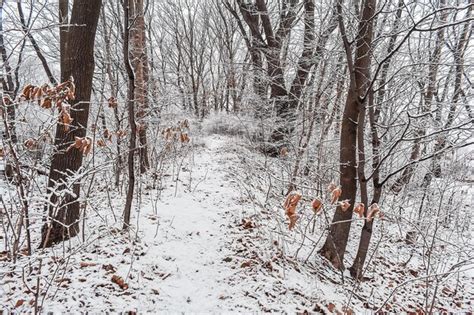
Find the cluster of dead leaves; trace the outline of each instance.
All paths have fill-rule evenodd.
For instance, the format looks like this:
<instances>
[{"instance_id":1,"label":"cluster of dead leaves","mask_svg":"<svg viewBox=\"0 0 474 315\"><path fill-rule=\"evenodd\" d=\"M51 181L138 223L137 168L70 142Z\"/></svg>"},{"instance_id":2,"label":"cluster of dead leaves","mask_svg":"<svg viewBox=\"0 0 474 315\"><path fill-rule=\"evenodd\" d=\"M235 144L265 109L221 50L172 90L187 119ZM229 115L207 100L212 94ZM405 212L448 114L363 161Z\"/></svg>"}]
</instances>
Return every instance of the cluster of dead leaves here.
<instances>
[{"instance_id":1,"label":"cluster of dead leaves","mask_svg":"<svg viewBox=\"0 0 474 315\"><path fill-rule=\"evenodd\" d=\"M373 203L368 209L367 218L366 218L368 222L372 221L377 214L379 218L383 218L383 214L380 209L377 203ZM331 204L336 203L340 197L342 193L341 187L334 184L329 184L328 190L331 194ZM359 218L363 218L365 214L365 207L364 203L360 202L354 207L353 212L357 214ZM351 205L348 200L343 200L338 203L342 211L347 211Z\"/></svg>"},{"instance_id":2,"label":"cluster of dead leaves","mask_svg":"<svg viewBox=\"0 0 474 315\"><path fill-rule=\"evenodd\" d=\"M70 79L51 88L48 84L44 84L41 86L35 86L31 84L28 84L24 87L20 96L20 100L29 101L37 101L39 105L43 108L47 109L51 108L54 103L59 110L63 103L67 101L71 101L75 100L76 88L72 76Z\"/></svg>"},{"instance_id":3,"label":"cluster of dead leaves","mask_svg":"<svg viewBox=\"0 0 474 315\"><path fill-rule=\"evenodd\" d=\"M97 140L96 142L98 147L106 147L107 145L107 143L111 143L112 141L113 136L115 136L118 138L122 138L126 136L127 134L128 133L124 130L122 130L120 129L115 132L112 132L106 128L103 132L102 134L102 138Z\"/></svg>"},{"instance_id":4,"label":"cluster of dead leaves","mask_svg":"<svg viewBox=\"0 0 474 315\"><path fill-rule=\"evenodd\" d=\"M62 123L64 127L64 129L67 133L69 131L71 123L72 123L73 119L71 116L71 105L67 104L62 104L60 112L60 120Z\"/></svg>"},{"instance_id":5,"label":"cluster of dead leaves","mask_svg":"<svg viewBox=\"0 0 474 315\"><path fill-rule=\"evenodd\" d=\"M90 137L86 136L87 137L75 137L75 139L74 143L70 145L66 151L68 151L74 148L80 151L84 155L86 155L90 153L92 149L92 140Z\"/></svg>"},{"instance_id":6,"label":"cluster of dead leaves","mask_svg":"<svg viewBox=\"0 0 474 315\"><path fill-rule=\"evenodd\" d=\"M101 148L106 147L111 143L114 136L118 138L122 138L127 135L127 131L119 129L115 132L111 132L109 129L105 128L101 134L99 134L99 139L96 140L96 145ZM80 138L76 137L75 143L74 143L68 148L71 149L74 147L82 151L86 155L91 152L92 146L92 140L90 137ZM80 139L81 143L78 142Z\"/></svg>"},{"instance_id":7,"label":"cluster of dead leaves","mask_svg":"<svg viewBox=\"0 0 474 315\"><path fill-rule=\"evenodd\" d=\"M31 151L37 149L38 145L39 142L50 143L52 142L52 138L49 132L45 132L37 138L29 138L24 141L24 143L23 143L26 148Z\"/></svg>"},{"instance_id":8,"label":"cluster of dead leaves","mask_svg":"<svg viewBox=\"0 0 474 315\"><path fill-rule=\"evenodd\" d=\"M354 314L354 311L348 307L347 306L343 306L342 308L342 312L338 310L335 304L330 302L330 303L327 304L327 310L331 313L339 314L350 315ZM322 309L319 310L322 311L323 314L324 312Z\"/></svg>"},{"instance_id":9,"label":"cluster of dead leaves","mask_svg":"<svg viewBox=\"0 0 474 315\"><path fill-rule=\"evenodd\" d=\"M286 214L289 219L289 228L291 231L294 227L298 218L296 208L302 197L301 193L293 191L288 194L283 205ZM328 187L328 191L330 195L330 204L337 204L345 213L351 206L349 200L339 200L342 194L342 188L332 183ZM381 220L384 216L377 203L373 203L368 210L366 221L371 222L377 215ZM322 199L318 198L314 198L311 203L312 210L315 215L319 215L323 209L324 204ZM362 203L358 203L353 210L360 218L363 218L365 214L365 205Z\"/></svg>"},{"instance_id":10,"label":"cluster of dead leaves","mask_svg":"<svg viewBox=\"0 0 474 315\"><path fill-rule=\"evenodd\" d=\"M129 286L122 277L119 276L114 274L115 275L112 275L111 281L116 284L123 290L128 290ZM84 261L80 262L80 268L84 268L93 267L99 265L95 262L87 261ZM105 270L107 274L113 273L117 270L116 269L113 265L109 264L105 264L101 266L103 267L101 268ZM65 281L65 279L60 279L59 281L61 282ZM66 279L70 282L72 281L70 279Z\"/></svg>"},{"instance_id":11,"label":"cluster of dead leaves","mask_svg":"<svg viewBox=\"0 0 474 315\"><path fill-rule=\"evenodd\" d=\"M76 88L72 76L70 79L51 88L47 83L41 86L35 86L31 84L28 84L24 87L20 96L20 100L27 101L37 101L39 106L45 109L49 109L53 107L53 103L59 111L59 121L63 124L65 132L69 131L73 119L71 116L71 106L66 102L75 100Z\"/></svg>"},{"instance_id":12,"label":"cluster of dead leaves","mask_svg":"<svg viewBox=\"0 0 474 315\"><path fill-rule=\"evenodd\" d=\"M19 299L15 304L14 308L19 308L24 305L25 305L26 300L22 299ZM28 303L29 306L33 306L35 302L35 299L30 299L30 301Z\"/></svg>"},{"instance_id":13,"label":"cluster of dead leaves","mask_svg":"<svg viewBox=\"0 0 474 315\"><path fill-rule=\"evenodd\" d=\"M189 143L190 142L190 138L188 133L189 131L189 121L186 119L182 121L178 121L178 123L174 126L164 129L162 133L164 138L167 143L167 147L168 146L172 143L180 142L183 144Z\"/></svg>"},{"instance_id":14,"label":"cluster of dead leaves","mask_svg":"<svg viewBox=\"0 0 474 315\"><path fill-rule=\"evenodd\" d=\"M377 203L373 203L368 209L366 220L369 222L371 222L377 214L380 219L381 219L385 216L384 215L381 211ZM365 207L364 203L360 202L354 208L353 212L357 214L359 218L364 218L365 214Z\"/></svg>"}]
</instances>

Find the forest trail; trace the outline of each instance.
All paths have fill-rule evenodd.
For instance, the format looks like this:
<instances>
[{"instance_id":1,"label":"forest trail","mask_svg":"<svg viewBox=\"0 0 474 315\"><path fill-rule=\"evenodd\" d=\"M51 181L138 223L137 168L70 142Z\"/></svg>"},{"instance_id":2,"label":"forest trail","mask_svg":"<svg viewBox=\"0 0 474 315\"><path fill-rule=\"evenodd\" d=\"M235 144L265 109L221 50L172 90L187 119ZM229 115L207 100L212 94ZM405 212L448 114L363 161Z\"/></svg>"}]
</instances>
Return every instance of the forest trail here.
<instances>
[{"instance_id":1,"label":"forest trail","mask_svg":"<svg viewBox=\"0 0 474 315\"><path fill-rule=\"evenodd\" d=\"M174 167L168 165L162 172L162 189L141 188L141 204L134 200L130 234L123 234L120 230L122 222L118 219L123 208L124 196L116 196L108 203L103 191L98 190L96 198L103 201L98 204L100 215L91 210L87 220L87 231L92 235L83 243L79 237L71 240L76 249L65 254L65 259L60 258L62 251L62 244L43 253L43 274L54 276L58 287L47 291L47 300L43 305L43 310L60 312L81 311L101 312L106 311L128 311L211 312L243 309L232 298L241 288L231 288L227 280L237 273L225 259L233 254L229 246L233 226L241 212L238 200L240 193L229 172L238 161L235 152L228 143L234 141L228 137L213 135L200 137L199 143L180 148L182 154L177 155ZM13 309L18 300L30 301L30 295L15 288L15 281L29 263L27 257L22 257L12 272L0 280L0 303ZM128 287L124 290L112 279L118 275ZM60 276L65 267L68 271L68 277ZM39 265L35 259L32 264ZM179 176L176 181L177 168Z\"/></svg>"},{"instance_id":2,"label":"forest trail","mask_svg":"<svg viewBox=\"0 0 474 315\"><path fill-rule=\"evenodd\" d=\"M195 148L190 154L188 161L181 166L179 180L165 188L162 200L155 206L159 225L157 234L154 225L140 227L145 231L145 241L153 239L155 253L148 253L146 259L158 259L158 264L164 275L158 286L160 291L160 302L170 311L204 312L220 310L228 287L224 279L234 273L223 260L231 252L225 246L227 234L237 206L234 201L240 196L228 173L229 164L235 158L235 154L226 152L226 143L231 139L214 135L204 138L205 146Z\"/></svg>"}]
</instances>

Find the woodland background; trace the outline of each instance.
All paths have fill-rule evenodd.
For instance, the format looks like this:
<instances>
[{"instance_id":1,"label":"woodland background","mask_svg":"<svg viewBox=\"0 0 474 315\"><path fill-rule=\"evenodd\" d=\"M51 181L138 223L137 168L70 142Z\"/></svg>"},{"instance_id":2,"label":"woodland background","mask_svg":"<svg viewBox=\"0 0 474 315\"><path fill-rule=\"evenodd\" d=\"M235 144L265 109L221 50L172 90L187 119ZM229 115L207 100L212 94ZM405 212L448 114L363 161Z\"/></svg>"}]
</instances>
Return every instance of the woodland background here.
<instances>
[{"instance_id":1,"label":"woodland background","mask_svg":"<svg viewBox=\"0 0 474 315\"><path fill-rule=\"evenodd\" d=\"M410 1L406 0L159 0L100 0L18 1L0 0L1 105L0 188L2 304L5 309L44 310L295 311L352 312L373 311L416 312L472 310L472 281L473 111L473 0ZM189 271L210 261L209 274L203 280ZM191 287L207 281L212 288L200 299ZM209 232L209 239L199 241L200 228ZM100 296L104 299L100 306L92 301ZM99 282L96 272L108 280Z\"/></svg>"}]
</instances>

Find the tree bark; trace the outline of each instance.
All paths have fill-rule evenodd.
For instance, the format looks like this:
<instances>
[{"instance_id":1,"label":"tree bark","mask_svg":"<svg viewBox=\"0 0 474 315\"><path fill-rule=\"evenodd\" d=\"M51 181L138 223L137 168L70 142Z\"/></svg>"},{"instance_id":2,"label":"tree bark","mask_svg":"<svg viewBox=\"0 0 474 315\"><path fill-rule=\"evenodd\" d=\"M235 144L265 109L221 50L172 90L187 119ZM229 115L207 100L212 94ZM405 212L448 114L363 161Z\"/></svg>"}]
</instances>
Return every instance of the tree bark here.
<instances>
[{"instance_id":1,"label":"tree bark","mask_svg":"<svg viewBox=\"0 0 474 315\"><path fill-rule=\"evenodd\" d=\"M9 62L3 36L3 0L0 3L0 52L2 60L3 66L1 70L2 75L0 79L1 81L3 92L8 97L8 101L3 98L0 100L0 104L5 106L6 108L8 123L7 128L9 129L10 139L13 143L17 143L17 138L15 122L16 118L16 105L12 102L9 101L15 97L14 93L15 89L12 73L12 69ZM8 165L6 166L9 168L12 166Z\"/></svg>"},{"instance_id":2,"label":"tree bark","mask_svg":"<svg viewBox=\"0 0 474 315\"><path fill-rule=\"evenodd\" d=\"M361 190L361 202L363 202L365 206L364 217L367 218L370 205L375 203L379 203L382 192L382 186L380 183L379 167L380 161L380 141L376 127L377 123L377 118L374 113L374 98L373 91L370 91L369 98L369 103L367 107L369 116L372 144L372 152L373 158L372 169L374 169L374 173L372 177L373 187L373 196L369 205L368 201L369 199L368 195L367 182L365 174L365 150L363 130L365 129L365 120L362 116L362 113L365 117L366 110L362 111L358 122L359 126L358 141L359 161L358 170L358 174ZM352 265L349 269L352 276L359 279L363 276L363 268L367 256L373 229L374 219L370 221L365 220L362 230L358 248L356 256Z\"/></svg>"},{"instance_id":3,"label":"tree bark","mask_svg":"<svg viewBox=\"0 0 474 315\"><path fill-rule=\"evenodd\" d=\"M72 193L68 191L70 182L82 164L83 156L78 149L66 150L76 137L85 137L88 120L94 66L94 42L101 6L101 0L76 0L73 5L70 24L75 26L71 26L67 35L61 37L61 77L63 82L73 76L76 87L76 94L71 114L73 121L70 131L66 131L59 122L56 129L55 142L56 149L51 164L47 192L50 196L48 210L48 222L42 227L42 240L40 246L47 247L76 235L79 231L80 208L78 200L80 193L80 183L75 181L72 185Z\"/></svg>"},{"instance_id":4,"label":"tree bark","mask_svg":"<svg viewBox=\"0 0 474 315\"><path fill-rule=\"evenodd\" d=\"M135 100L135 104L137 108L137 129L140 146L139 150L140 164L140 170L142 174L149 168L149 164L147 142L147 124L145 118L149 103L148 94L148 90L149 68L146 47L145 18L144 17L144 5L143 0L134 0L129 2L129 10L130 28L130 47L131 63L134 71L135 81L135 90L134 94Z\"/></svg>"},{"instance_id":5,"label":"tree bark","mask_svg":"<svg viewBox=\"0 0 474 315\"><path fill-rule=\"evenodd\" d=\"M373 188L373 196L370 205L368 202L369 198L367 188L367 182L365 174L365 146L363 142L363 134L360 134L360 130L365 127L365 121L359 118L359 127L358 144L359 156L358 175L361 188L361 200L365 206L365 211L364 216L367 217L369 206L375 203L379 203L382 193L382 186L380 183L380 142L377 127L380 109L385 97L388 72L391 62L391 57L382 67L376 103L374 103L374 91L370 89L369 96L369 103L367 108L370 125L371 142L372 150L372 168L374 171L372 178ZM363 275L363 269L367 256L372 235L374 220L369 222L365 219L360 238L357 253L352 265L349 269L352 276L360 280ZM387 55L391 54L395 47L395 43L398 36L398 31L401 19L403 4L403 0L399 0L397 12L393 27L393 35L390 37L387 49Z\"/></svg>"},{"instance_id":6,"label":"tree bark","mask_svg":"<svg viewBox=\"0 0 474 315\"><path fill-rule=\"evenodd\" d=\"M130 138L128 156L128 171L129 175L128 182L128 186L123 216L123 229L125 230L129 228L135 181L134 158L136 148L137 128L135 120L135 77L129 57L130 57L129 52L130 52L129 45L130 39L129 10L134 0L127 0L123 2L124 14L124 37L123 56L128 79L127 101L128 115L130 131Z\"/></svg>"},{"instance_id":7,"label":"tree bark","mask_svg":"<svg viewBox=\"0 0 474 315\"><path fill-rule=\"evenodd\" d=\"M63 68L67 61L67 51L68 45L67 36L70 30L68 25L69 23L69 0L59 0L59 28L60 50L60 54L61 76L61 82L63 82L69 78L64 76Z\"/></svg>"},{"instance_id":8,"label":"tree bark","mask_svg":"<svg viewBox=\"0 0 474 315\"><path fill-rule=\"evenodd\" d=\"M342 188L341 200L348 200L351 206L344 212L339 205L334 215L325 243L319 253L326 258L333 264L335 268L344 269L344 263L343 261L349 235L351 224L352 212L357 191L357 124L359 112L365 101L361 96L364 96L369 83L370 67L370 52L372 43L373 31L373 16L375 12L376 4L376 0L366 0L363 7L361 20L359 24L356 45L355 61L352 64L352 53L348 44L347 37L344 29L342 17L342 1L340 0L337 5L339 17L339 24L341 32L345 45L348 62L351 75L351 79L346 101L341 128L340 147L340 184Z\"/></svg>"}]
</instances>

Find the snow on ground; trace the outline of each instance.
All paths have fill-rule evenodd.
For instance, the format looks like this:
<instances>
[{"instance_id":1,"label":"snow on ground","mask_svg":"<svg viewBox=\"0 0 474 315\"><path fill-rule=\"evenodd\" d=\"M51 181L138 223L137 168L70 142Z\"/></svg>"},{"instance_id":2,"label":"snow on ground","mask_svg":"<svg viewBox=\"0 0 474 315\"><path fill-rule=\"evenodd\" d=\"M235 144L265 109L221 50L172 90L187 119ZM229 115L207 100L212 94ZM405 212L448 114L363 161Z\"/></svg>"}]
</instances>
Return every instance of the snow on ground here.
<instances>
[{"instance_id":1,"label":"snow on ground","mask_svg":"<svg viewBox=\"0 0 474 315\"><path fill-rule=\"evenodd\" d=\"M347 276L343 278L307 245L295 256L295 251L298 247L298 234L288 233L282 214L278 209L258 207L251 196L264 193L267 187L252 187L253 175L244 170L246 158L250 153L232 138L220 135L200 136L202 143L196 143L191 150L178 156L159 172L163 184L153 189L142 184L133 212L133 227L127 234L121 232L120 216L125 198L101 187L90 197L98 203L89 209L84 242L80 237L45 251L36 250L32 259L22 255L14 265L9 259L0 259L0 303L5 310L31 311L37 299L45 311L75 312L80 311L167 311L171 312L278 311L342 311L347 304L354 311L374 312L381 305L395 286L419 273L417 265L408 269L395 264L392 259L407 260L395 253L401 245L384 243L389 248L375 260L376 271L370 273L371 281L358 287ZM410 292L421 295L422 287L404 293L408 311L419 308L416 297L412 298ZM463 284L457 287L457 295L467 295L458 303L470 303L471 290ZM41 221L36 219L33 236L37 238ZM443 302L449 300L455 294L447 290ZM446 305L446 309L456 309L456 305ZM315 227L322 230L323 226L320 221ZM463 304L461 309L468 309L470 304ZM289 237L296 241L290 246ZM390 304L396 304L396 300L390 299Z\"/></svg>"},{"instance_id":2,"label":"snow on ground","mask_svg":"<svg viewBox=\"0 0 474 315\"><path fill-rule=\"evenodd\" d=\"M199 145L193 154L184 157L178 181L170 179L157 202L157 190L145 192L142 198L141 211L135 213L134 219L138 224L131 233L130 238L134 239L133 235L138 229L136 241L129 241L127 235L120 234L118 229L103 225L92 225L96 231L90 239L73 247L79 252L67 254L63 259L61 245L42 254L43 261L42 274L64 273L55 277L52 285L58 287L48 291L43 305L44 309L61 311L84 310L102 311L109 310L133 310L150 311L157 310L203 312L230 309L223 301L229 287L224 280L234 272L223 259L231 252L225 248L228 227L233 217L230 213L238 210L229 200L238 197L239 193L233 186L225 168L233 157L219 152L229 139L216 136L205 139L204 145ZM21 263L27 261L26 257L22 257L16 267L9 270L7 264L2 264L1 304L12 310L17 302L24 299L22 311L29 309L35 290L24 292L18 285L19 278L27 266ZM119 275L130 288L123 290L111 281L112 275ZM114 198L112 202L116 212L120 213L124 198ZM27 279L34 286L38 272L34 271ZM32 263L34 270L40 264L37 259ZM79 242L76 237L72 242Z\"/></svg>"}]
</instances>

